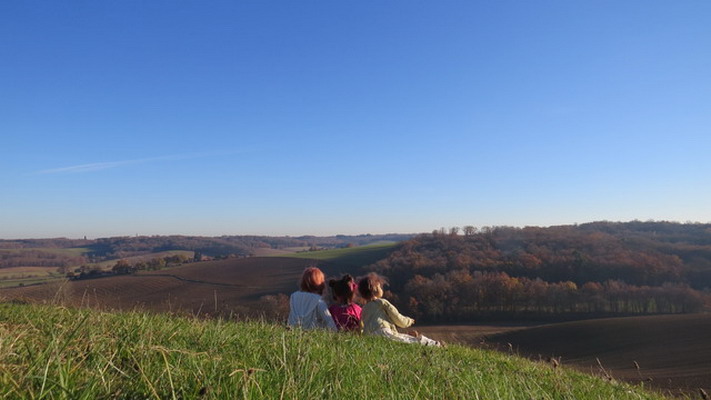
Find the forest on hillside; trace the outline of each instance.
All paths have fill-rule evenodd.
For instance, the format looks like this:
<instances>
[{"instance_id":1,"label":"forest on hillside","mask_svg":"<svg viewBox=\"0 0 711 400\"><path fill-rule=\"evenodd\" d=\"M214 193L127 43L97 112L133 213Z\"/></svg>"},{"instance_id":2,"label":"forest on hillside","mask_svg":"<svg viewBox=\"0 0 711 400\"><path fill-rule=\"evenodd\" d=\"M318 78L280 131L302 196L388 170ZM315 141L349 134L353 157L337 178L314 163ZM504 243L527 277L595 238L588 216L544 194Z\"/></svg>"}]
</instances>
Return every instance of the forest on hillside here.
<instances>
[{"instance_id":1,"label":"forest on hillside","mask_svg":"<svg viewBox=\"0 0 711 400\"><path fill-rule=\"evenodd\" d=\"M388 257L366 268L389 278L394 301L406 312L422 320L433 322L472 320L484 317L524 317L537 318L566 315L605 315L698 312L708 305L711 285L711 225L635 221L627 223L604 222L543 228L486 227L479 229L472 227L443 229L402 242Z\"/></svg>"}]
</instances>

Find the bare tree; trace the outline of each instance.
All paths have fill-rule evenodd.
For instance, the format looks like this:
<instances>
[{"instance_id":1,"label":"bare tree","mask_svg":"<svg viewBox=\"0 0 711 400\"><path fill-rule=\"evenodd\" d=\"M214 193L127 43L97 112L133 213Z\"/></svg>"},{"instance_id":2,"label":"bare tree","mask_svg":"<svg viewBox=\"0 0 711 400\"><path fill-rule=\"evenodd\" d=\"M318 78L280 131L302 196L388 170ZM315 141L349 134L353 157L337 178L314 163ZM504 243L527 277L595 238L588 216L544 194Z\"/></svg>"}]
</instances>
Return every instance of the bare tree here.
<instances>
[{"instance_id":1,"label":"bare tree","mask_svg":"<svg viewBox=\"0 0 711 400\"><path fill-rule=\"evenodd\" d=\"M463 227L463 232L465 236L470 236L474 235L477 231L477 228L471 225L467 225Z\"/></svg>"}]
</instances>

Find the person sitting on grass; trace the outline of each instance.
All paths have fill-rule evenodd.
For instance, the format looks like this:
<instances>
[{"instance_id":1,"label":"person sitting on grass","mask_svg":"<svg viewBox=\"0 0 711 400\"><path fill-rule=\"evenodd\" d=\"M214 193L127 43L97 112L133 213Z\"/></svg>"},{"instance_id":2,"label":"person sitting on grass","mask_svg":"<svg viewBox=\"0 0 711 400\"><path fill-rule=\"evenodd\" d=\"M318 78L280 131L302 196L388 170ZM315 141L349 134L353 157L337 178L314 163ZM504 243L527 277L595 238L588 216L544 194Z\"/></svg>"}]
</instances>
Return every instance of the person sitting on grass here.
<instances>
[{"instance_id":1,"label":"person sitting on grass","mask_svg":"<svg viewBox=\"0 0 711 400\"><path fill-rule=\"evenodd\" d=\"M294 292L290 298L290 310L288 320L288 325L292 327L299 327L306 330L318 328L332 330L337 330L336 326L326 304L321 297L325 288L325 278L323 273L319 268L313 267L309 267L304 270L300 283L300 291Z\"/></svg>"},{"instance_id":2,"label":"person sitting on grass","mask_svg":"<svg viewBox=\"0 0 711 400\"><path fill-rule=\"evenodd\" d=\"M383 286L387 281L375 273L370 273L359 281L358 288L360 295L367 303L363 306L361 315L364 333L384 336L392 340L407 343L417 343L429 346L442 346L442 343L436 341L414 332L408 335L398 332L397 327L406 328L414 324L414 319L401 315L395 306L388 301L382 298L383 294Z\"/></svg>"},{"instance_id":3,"label":"person sitting on grass","mask_svg":"<svg viewBox=\"0 0 711 400\"><path fill-rule=\"evenodd\" d=\"M344 331L348 331L359 332L361 328L361 307L353 302L357 288L354 278L350 275L346 274L340 280L332 279L328 280L335 303L328 308L339 330Z\"/></svg>"}]
</instances>

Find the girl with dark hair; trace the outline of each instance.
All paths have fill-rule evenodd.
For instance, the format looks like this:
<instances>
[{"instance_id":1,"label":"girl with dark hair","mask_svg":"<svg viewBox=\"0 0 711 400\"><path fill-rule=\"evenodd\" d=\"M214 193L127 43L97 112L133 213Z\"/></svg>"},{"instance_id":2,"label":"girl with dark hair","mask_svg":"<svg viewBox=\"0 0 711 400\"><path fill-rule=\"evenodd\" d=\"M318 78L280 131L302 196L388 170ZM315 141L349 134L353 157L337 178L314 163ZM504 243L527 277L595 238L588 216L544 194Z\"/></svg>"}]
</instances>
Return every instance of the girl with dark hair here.
<instances>
[{"instance_id":1,"label":"girl with dark hair","mask_svg":"<svg viewBox=\"0 0 711 400\"><path fill-rule=\"evenodd\" d=\"M383 294L383 286L386 282L385 279L375 273L370 273L359 281L358 286L358 290L361 296L367 303L363 306L361 315L362 319L364 333L384 336L393 340L406 343L417 343L429 346L442 346L442 343L418 334L412 335L403 334L398 332L397 328L407 328L414 324L414 319L401 315L395 306L388 301L382 298Z\"/></svg>"},{"instance_id":2,"label":"girl with dark hair","mask_svg":"<svg viewBox=\"0 0 711 400\"><path fill-rule=\"evenodd\" d=\"M346 331L352 331L359 332L361 329L361 307L353 302L355 295L357 286L354 279L351 275L347 274L338 280L334 279L329 279L329 283L335 304L330 305L329 310L339 330Z\"/></svg>"}]
</instances>

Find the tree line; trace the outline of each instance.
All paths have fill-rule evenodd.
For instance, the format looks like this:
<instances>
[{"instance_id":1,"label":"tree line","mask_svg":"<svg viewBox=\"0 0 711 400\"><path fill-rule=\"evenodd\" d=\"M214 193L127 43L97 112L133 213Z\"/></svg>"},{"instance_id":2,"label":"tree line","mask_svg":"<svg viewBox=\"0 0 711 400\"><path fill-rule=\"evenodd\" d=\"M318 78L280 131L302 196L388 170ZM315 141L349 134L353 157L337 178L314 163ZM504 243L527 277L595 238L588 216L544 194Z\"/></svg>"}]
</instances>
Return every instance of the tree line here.
<instances>
[{"instance_id":1,"label":"tree line","mask_svg":"<svg viewBox=\"0 0 711 400\"><path fill-rule=\"evenodd\" d=\"M418 274L408 281L398 299L409 314L431 322L449 322L482 318L510 317L523 318L544 318L564 315L585 316L620 315L634 315L658 313L682 313L703 311L705 301L702 293L680 284L665 284L661 286L633 286L620 281L588 282L580 287L572 281L548 282L538 279L512 277L503 272L487 272L459 270L426 278Z\"/></svg>"},{"instance_id":2,"label":"tree line","mask_svg":"<svg viewBox=\"0 0 711 400\"><path fill-rule=\"evenodd\" d=\"M126 275L133 274L139 271L150 271L161 270L193 261L190 257L183 255L172 255L164 257L155 257L146 261L137 261L132 263L124 259L119 260L108 270L95 265L83 265L71 271L66 271L67 278L75 280L89 279L106 276L119 275Z\"/></svg>"}]
</instances>

